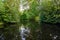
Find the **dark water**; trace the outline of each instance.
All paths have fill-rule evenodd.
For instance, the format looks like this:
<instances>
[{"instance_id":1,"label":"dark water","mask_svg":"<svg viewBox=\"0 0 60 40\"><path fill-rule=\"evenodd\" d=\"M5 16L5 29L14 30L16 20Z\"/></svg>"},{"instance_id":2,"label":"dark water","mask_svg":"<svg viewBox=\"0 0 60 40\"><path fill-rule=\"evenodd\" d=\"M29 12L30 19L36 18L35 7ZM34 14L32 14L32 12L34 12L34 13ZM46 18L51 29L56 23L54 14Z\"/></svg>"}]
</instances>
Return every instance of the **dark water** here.
<instances>
[{"instance_id":1,"label":"dark water","mask_svg":"<svg viewBox=\"0 0 60 40\"><path fill-rule=\"evenodd\" d=\"M28 35L28 37L26 37L26 40L60 40L60 27L58 25L48 24L47 23L39 23L34 21L30 21L25 23L21 23L19 25L15 24L14 23L12 24L12 23L7 23L3 25L4 26L4 28L0 28L0 35L1 37L0 37L0 40L21 40L21 37L20 36L19 28L21 25L24 24L24 26L26 26L30 28L30 34ZM1 36L2 35L2 36Z\"/></svg>"},{"instance_id":2,"label":"dark water","mask_svg":"<svg viewBox=\"0 0 60 40\"><path fill-rule=\"evenodd\" d=\"M1 28L0 31L0 40L4 40L3 28Z\"/></svg>"},{"instance_id":3,"label":"dark water","mask_svg":"<svg viewBox=\"0 0 60 40\"><path fill-rule=\"evenodd\" d=\"M60 25L54 24L42 23L42 33L43 31L42 36L42 40L60 40Z\"/></svg>"}]
</instances>

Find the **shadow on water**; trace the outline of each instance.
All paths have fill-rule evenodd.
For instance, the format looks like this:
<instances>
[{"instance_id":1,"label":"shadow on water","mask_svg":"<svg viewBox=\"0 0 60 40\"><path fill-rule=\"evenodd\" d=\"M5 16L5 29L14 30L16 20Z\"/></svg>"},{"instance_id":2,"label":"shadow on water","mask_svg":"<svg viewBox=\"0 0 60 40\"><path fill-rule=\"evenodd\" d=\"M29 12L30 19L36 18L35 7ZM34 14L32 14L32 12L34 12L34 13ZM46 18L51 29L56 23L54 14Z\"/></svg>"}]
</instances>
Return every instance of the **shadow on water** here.
<instances>
[{"instance_id":1,"label":"shadow on water","mask_svg":"<svg viewBox=\"0 0 60 40\"><path fill-rule=\"evenodd\" d=\"M41 38L41 28L40 23L33 21L29 21L25 23L22 23L26 26L25 27L27 26L30 30L30 32L28 36L27 38L26 36L26 40L40 40Z\"/></svg>"},{"instance_id":2,"label":"shadow on water","mask_svg":"<svg viewBox=\"0 0 60 40\"><path fill-rule=\"evenodd\" d=\"M42 33L43 31L42 36L42 40L60 40L60 25L58 24L54 24L46 23L42 23L41 27L42 25Z\"/></svg>"},{"instance_id":3,"label":"shadow on water","mask_svg":"<svg viewBox=\"0 0 60 40\"><path fill-rule=\"evenodd\" d=\"M3 28L1 28L0 31L0 40L4 40Z\"/></svg>"},{"instance_id":4,"label":"shadow on water","mask_svg":"<svg viewBox=\"0 0 60 40\"><path fill-rule=\"evenodd\" d=\"M24 27L28 27L30 29L30 33L28 34L28 36L25 36L26 40L60 40L60 27L59 27L60 25L58 26L58 25L54 25L54 24L48 24L48 23L39 23L34 21L28 21L28 22L21 23L18 25L16 23L7 23L3 25L4 26L4 28L0 28L0 40L2 40L2 37L4 40L21 40L20 32L19 29L21 27L22 24L24 25ZM3 36L1 37L1 35ZM2 34L3 34L3 35Z\"/></svg>"},{"instance_id":5,"label":"shadow on water","mask_svg":"<svg viewBox=\"0 0 60 40\"><path fill-rule=\"evenodd\" d=\"M3 33L4 38L3 36L4 40L18 40L19 39L18 35L19 36L18 34L19 30L18 32L18 27L17 23L4 23L3 26L3 28L0 28L1 30L0 31L3 31L1 32L0 32L2 36Z\"/></svg>"}]
</instances>

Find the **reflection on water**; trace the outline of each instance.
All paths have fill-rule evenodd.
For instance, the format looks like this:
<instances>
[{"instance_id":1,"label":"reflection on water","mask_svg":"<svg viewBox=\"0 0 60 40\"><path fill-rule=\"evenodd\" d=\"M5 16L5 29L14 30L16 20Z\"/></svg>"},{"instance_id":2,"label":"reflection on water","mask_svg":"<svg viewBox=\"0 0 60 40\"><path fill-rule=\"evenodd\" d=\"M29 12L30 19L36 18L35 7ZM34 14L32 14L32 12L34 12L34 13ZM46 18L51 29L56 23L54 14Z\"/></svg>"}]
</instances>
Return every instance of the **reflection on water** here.
<instances>
[{"instance_id":1,"label":"reflection on water","mask_svg":"<svg viewBox=\"0 0 60 40\"><path fill-rule=\"evenodd\" d=\"M19 29L21 37L22 40L26 40L26 38L30 32L29 28L24 26L23 23L20 28L19 26Z\"/></svg>"},{"instance_id":2,"label":"reflection on water","mask_svg":"<svg viewBox=\"0 0 60 40\"><path fill-rule=\"evenodd\" d=\"M60 26L54 25L53 24L41 23L39 24L38 22L30 21L31 22L21 23L19 24L21 25L12 24L8 24L4 26L6 28L0 28L0 40L60 40ZM23 24L23 25L22 26L22 24Z\"/></svg>"},{"instance_id":3,"label":"reflection on water","mask_svg":"<svg viewBox=\"0 0 60 40\"><path fill-rule=\"evenodd\" d=\"M0 32L0 40L4 40L3 29L1 27Z\"/></svg>"},{"instance_id":4,"label":"reflection on water","mask_svg":"<svg viewBox=\"0 0 60 40\"><path fill-rule=\"evenodd\" d=\"M3 34L0 34L0 40L4 40Z\"/></svg>"}]
</instances>

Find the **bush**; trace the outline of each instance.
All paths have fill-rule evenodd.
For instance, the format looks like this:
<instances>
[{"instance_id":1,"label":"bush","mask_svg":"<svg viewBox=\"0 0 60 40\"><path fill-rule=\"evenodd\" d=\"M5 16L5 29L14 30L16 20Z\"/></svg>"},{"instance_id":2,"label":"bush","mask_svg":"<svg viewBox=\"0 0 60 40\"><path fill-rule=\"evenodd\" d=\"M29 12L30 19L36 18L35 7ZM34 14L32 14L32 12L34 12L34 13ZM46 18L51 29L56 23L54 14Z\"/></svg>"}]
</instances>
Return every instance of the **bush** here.
<instances>
[{"instance_id":1,"label":"bush","mask_svg":"<svg viewBox=\"0 0 60 40\"><path fill-rule=\"evenodd\" d=\"M40 11L41 15L41 21L51 23L60 23L59 19L60 21L60 8L59 4L60 6L60 1L58 0L57 2L56 0L52 1L53 0L49 1L46 0L46 1L41 2L40 8L41 7Z\"/></svg>"},{"instance_id":2,"label":"bush","mask_svg":"<svg viewBox=\"0 0 60 40\"><path fill-rule=\"evenodd\" d=\"M3 21L10 22L19 22L19 12L18 10L19 2L16 0L17 1L13 0L9 0L11 1L5 0L4 2L1 0L0 1L0 21L5 22Z\"/></svg>"}]
</instances>

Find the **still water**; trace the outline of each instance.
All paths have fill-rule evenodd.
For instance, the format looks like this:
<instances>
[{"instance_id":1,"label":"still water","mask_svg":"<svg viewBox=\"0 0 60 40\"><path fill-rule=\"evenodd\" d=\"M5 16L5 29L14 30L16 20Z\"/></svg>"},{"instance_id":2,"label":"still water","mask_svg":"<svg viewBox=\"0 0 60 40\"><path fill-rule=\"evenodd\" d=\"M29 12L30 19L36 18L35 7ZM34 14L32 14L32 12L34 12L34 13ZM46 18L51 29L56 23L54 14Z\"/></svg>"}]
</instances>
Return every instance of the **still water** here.
<instances>
[{"instance_id":1,"label":"still water","mask_svg":"<svg viewBox=\"0 0 60 40\"><path fill-rule=\"evenodd\" d=\"M0 40L60 40L60 27L57 25L50 24L46 23L39 23L34 21L30 21L25 23L21 23L18 25L15 23L7 23L1 26L5 27L4 28L0 28Z\"/></svg>"},{"instance_id":2,"label":"still water","mask_svg":"<svg viewBox=\"0 0 60 40\"><path fill-rule=\"evenodd\" d=\"M20 34L21 38L21 40L26 40L26 37L29 35L30 31L28 27L26 27L22 24L19 29Z\"/></svg>"}]
</instances>

